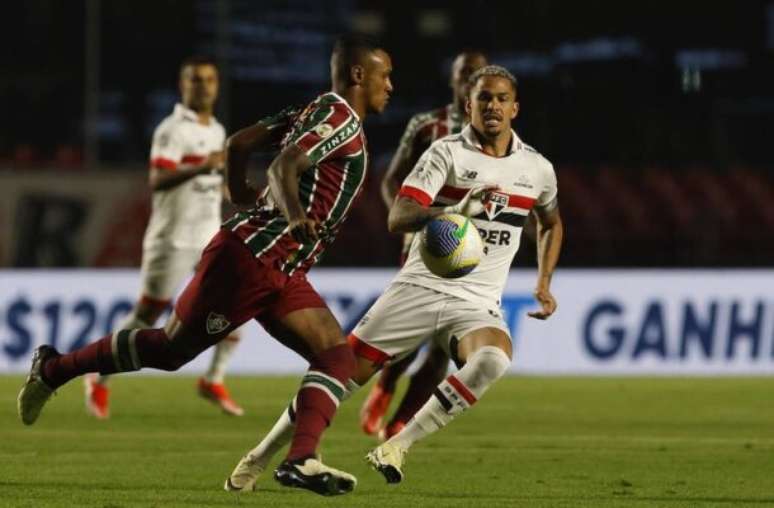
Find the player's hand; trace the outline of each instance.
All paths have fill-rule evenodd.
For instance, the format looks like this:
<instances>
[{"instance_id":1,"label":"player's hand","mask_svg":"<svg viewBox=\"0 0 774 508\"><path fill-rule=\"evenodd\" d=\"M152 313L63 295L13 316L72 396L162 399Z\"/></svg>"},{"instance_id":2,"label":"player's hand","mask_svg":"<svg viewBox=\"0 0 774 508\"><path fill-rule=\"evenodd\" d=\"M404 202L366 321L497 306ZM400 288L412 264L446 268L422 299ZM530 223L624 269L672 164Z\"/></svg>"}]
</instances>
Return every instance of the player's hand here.
<instances>
[{"instance_id":1,"label":"player's hand","mask_svg":"<svg viewBox=\"0 0 774 508\"><path fill-rule=\"evenodd\" d=\"M216 151L210 153L204 163L204 167L221 172L224 170L225 164L225 155L223 151Z\"/></svg>"},{"instance_id":2,"label":"player's hand","mask_svg":"<svg viewBox=\"0 0 774 508\"><path fill-rule=\"evenodd\" d=\"M456 204L445 208L445 213L456 213L468 217L473 217L484 212L485 206L488 201L490 193L498 189L498 185L483 184L471 188L461 200Z\"/></svg>"},{"instance_id":3,"label":"player's hand","mask_svg":"<svg viewBox=\"0 0 774 508\"><path fill-rule=\"evenodd\" d=\"M305 217L289 221L289 226L290 232L294 239L299 243L313 243L317 241L319 237L317 231L317 222L310 218Z\"/></svg>"},{"instance_id":4,"label":"player's hand","mask_svg":"<svg viewBox=\"0 0 774 508\"><path fill-rule=\"evenodd\" d=\"M555 311L557 307L556 300L547 288L537 288L534 293L535 298L540 305L542 309L532 312L528 312L528 316L536 319L545 320L549 318Z\"/></svg>"}]
</instances>

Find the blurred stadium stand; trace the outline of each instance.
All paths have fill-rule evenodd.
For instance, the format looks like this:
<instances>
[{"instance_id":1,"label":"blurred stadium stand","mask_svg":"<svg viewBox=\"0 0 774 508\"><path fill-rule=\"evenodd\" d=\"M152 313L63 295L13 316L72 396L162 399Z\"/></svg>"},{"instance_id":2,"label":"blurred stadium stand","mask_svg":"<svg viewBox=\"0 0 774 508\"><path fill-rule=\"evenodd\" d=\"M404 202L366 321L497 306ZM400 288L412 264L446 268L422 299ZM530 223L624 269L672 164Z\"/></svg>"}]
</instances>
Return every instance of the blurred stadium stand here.
<instances>
[{"instance_id":1,"label":"blurred stadium stand","mask_svg":"<svg viewBox=\"0 0 774 508\"><path fill-rule=\"evenodd\" d=\"M126 3L91 0L64 3L51 0L4 4L2 20L6 68L0 77L0 96L7 121L0 124L0 193L23 192L5 199L0 216L0 266L134 266L139 262L141 238L148 205L144 165L152 129L175 103L177 63L190 53L213 53L223 65L223 88L218 114L231 131L249 124L283 104L303 102L326 88L327 51L334 34L354 28L380 35L394 56L396 92L386 115L369 118L366 125L373 161L365 196L323 264L339 266L393 266L398 255L398 240L385 232L385 210L378 193L379 181L410 115L449 102L447 68L455 52L468 46L482 49L519 76L522 111L514 126L523 138L556 164L568 237L562 260L564 266L770 266L774 257L774 183L770 128L774 115L774 2L754 1L726 5L694 1L638 3L603 1L579 3L556 0L393 3L347 0L325 2L277 1L211 0ZM117 227L123 235L100 237L87 257L67 248L34 254L24 250L24 238L50 226L35 207L61 196L55 182L64 174L73 185L98 188L130 181L132 200L111 211L95 202L112 199L116 192L70 194L69 209L106 215L100 227ZM97 163L86 138L89 100L96 100ZM518 263L534 263L532 249L522 249ZM96 55L83 50L89 36L98 42ZM19 176L37 190L25 195ZM72 230L78 242L89 229Z\"/></svg>"}]
</instances>

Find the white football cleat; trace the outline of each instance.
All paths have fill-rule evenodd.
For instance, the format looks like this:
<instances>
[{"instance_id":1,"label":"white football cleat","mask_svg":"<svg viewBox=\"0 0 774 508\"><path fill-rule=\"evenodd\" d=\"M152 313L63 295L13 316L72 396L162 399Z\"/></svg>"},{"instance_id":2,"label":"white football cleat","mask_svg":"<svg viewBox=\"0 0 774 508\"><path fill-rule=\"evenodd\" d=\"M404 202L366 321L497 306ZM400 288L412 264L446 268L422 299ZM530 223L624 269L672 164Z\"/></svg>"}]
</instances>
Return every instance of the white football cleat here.
<instances>
[{"instance_id":1,"label":"white football cleat","mask_svg":"<svg viewBox=\"0 0 774 508\"><path fill-rule=\"evenodd\" d=\"M402 469L407 451L407 449L401 447L389 441L387 441L367 454L366 460L374 469L382 474L388 483L397 483L401 482L404 476Z\"/></svg>"},{"instance_id":2,"label":"white football cleat","mask_svg":"<svg viewBox=\"0 0 774 508\"><path fill-rule=\"evenodd\" d=\"M33 356L29 373L17 397L17 410L22 422L26 425L32 425L37 420L42 409L45 404L54 392L43 380L41 374L43 363L50 358L59 356L59 354L53 347L46 345L38 347L35 351Z\"/></svg>"},{"instance_id":3,"label":"white football cleat","mask_svg":"<svg viewBox=\"0 0 774 508\"><path fill-rule=\"evenodd\" d=\"M248 454L241 458L241 459L225 482L224 486L224 490L229 491L256 491L256 480L266 470L267 461L252 457Z\"/></svg>"}]
</instances>

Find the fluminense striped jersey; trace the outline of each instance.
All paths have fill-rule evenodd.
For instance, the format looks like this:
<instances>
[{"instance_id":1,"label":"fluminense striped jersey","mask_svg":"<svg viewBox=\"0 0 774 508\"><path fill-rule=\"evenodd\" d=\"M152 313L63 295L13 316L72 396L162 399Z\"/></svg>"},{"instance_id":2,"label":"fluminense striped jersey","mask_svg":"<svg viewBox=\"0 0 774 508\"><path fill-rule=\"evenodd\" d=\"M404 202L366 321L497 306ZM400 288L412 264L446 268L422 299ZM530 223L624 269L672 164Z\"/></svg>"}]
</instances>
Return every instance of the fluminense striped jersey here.
<instances>
[{"instance_id":1,"label":"fluminense striped jersey","mask_svg":"<svg viewBox=\"0 0 774 508\"><path fill-rule=\"evenodd\" d=\"M499 304L511 264L518 250L523 226L531 209L536 206L548 210L553 209L557 202L557 180L552 165L534 149L521 142L514 131L508 153L502 157L493 157L484 152L471 126L466 126L460 134L448 136L435 142L425 153L405 180L399 194L415 200L424 206L445 206L459 202L471 188L483 184L497 185L499 190L492 192L485 212L471 218L482 238L486 251L480 263L471 273L458 279L443 279L430 272L421 259L418 234L413 240L408 259L395 280L425 287L485 305Z\"/></svg>"},{"instance_id":2,"label":"fluminense striped jersey","mask_svg":"<svg viewBox=\"0 0 774 508\"><path fill-rule=\"evenodd\" d=\"M234 231L245 243L259 261L290 274L298 270L306 271L314 265L333 240L359 194L365 179L368 160L366 142L359 117L344 99L335 93L329 92L320 96L304 108L288 108L273 116L260 121L275 133L281 150L293 143L304 151L314 164L300 176L299 189L301 203L309 217L315 219L320 226L319 240L313 243L299 244L290 235L287 221L274 202L268 188L260 196L257 207L248 211L238 212L224 223L223 227Z\"/></svg>"},{"instance_id":3,"label":"fluminense striped jersey","mask_svg":"<svg viewBox=\"0 0 774 508\"><path fill-rule=\"evenodd\" d=\"M453 104L448 104L447 106L430 111L414 115L409 122L400 141L399 149L407 151L412 167L425 150L435 141L448 135L460 133L465 123L464 115L455 108Z\"/></svg>"}]
</instances>

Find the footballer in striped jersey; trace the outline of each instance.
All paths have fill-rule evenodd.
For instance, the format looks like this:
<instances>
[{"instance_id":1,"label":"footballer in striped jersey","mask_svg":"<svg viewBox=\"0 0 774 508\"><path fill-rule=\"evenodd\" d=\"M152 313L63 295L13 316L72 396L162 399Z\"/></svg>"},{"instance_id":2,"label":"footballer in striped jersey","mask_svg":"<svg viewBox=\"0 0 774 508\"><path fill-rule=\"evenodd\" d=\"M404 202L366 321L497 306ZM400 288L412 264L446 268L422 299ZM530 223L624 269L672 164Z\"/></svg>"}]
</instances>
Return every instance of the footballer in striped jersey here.
<instances>
[{"instance_id":1,"label":"footballer in striped jersey","mask_svg":"<svg viewBox=\"0 0 774 508\"><path fill-rule=\"evenodd\" d=\"M194 275L178 300L172 315L163 329L140 329L117 331L82 349L63 355L48 345L37 348L28 377L18 397L18 412L24 424L34 423L53 391L73 378L91 372L106 374L150 368L176 370L248 320L256 319L279 341L298 352L311 363L287 415L294 427L287 456L274 472L274 478L284 486L306 489L324 495L344 494L355 489L356 477L323 464L316 452L323 430L331 423L339 404L350 392L356 360L336 319L305 275L332 241L361 190L368 160L362 122L368 113L382 113L392 92L390 55L376 42L360 36L345 36L336 40L331 57L332 88L299 112L291 110L238 132L226 142L226 181L230 201L248 208L226 221L205 249ZM256 202L256 191L246 181L247 161L253 151L267 151L279 142L280 151L268 168L268 188ZM247 454L224 484L227 491L253 489L256 476L269 465Z\"/></svg>"}]
</instances>

